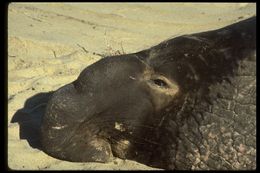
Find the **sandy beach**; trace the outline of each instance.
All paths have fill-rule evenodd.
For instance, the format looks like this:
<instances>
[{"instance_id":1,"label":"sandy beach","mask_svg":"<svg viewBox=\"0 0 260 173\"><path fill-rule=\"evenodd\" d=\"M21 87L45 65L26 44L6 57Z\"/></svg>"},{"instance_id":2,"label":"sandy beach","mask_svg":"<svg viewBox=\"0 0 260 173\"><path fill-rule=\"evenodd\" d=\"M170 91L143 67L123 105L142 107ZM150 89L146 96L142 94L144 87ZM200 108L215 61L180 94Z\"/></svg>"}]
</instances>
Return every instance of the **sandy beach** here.
<instances>
[{"instance_id":1,"label":"sandy beach","mask_svg":"<svg viewBox=\"0 0 260 173\"><path fill-rule=\"evenodd\" d=\"M115 158L113 162L104 164L100 163L76 163L59 160L49 156L37 148L38 137L37 132L37 118L31 117L39 115L44 102L30 99L41 93L47 93L75 80L83 69L105 56L137 52L157 44L164 40L181 35L217 29L250 17L256 15L256 3L250 3L104 3L10 3L8 9L8 125L8 165L10 169L19 170L131 170L151 170L155 169L134 161Z\"/></svg>"}]
</instances>

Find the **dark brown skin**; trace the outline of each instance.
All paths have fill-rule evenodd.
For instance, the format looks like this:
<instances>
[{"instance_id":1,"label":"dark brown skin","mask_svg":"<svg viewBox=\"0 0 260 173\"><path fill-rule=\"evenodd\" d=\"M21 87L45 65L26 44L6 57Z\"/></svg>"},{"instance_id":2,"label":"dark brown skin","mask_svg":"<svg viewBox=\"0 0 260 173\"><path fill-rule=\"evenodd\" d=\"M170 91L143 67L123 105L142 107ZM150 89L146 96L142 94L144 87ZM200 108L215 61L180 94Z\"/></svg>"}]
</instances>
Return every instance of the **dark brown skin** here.
<instances>
[{"instance_id":1,"label":"dark brown skin","mask_svg":"<svg viewBox=\"0 0 260 173\"><path fill-rule=\"evenodd\" d=\"M43 150L50 155L59 159L77 162L85 162L89 161L104 162L110 161L113 156L135 160L151 166L167 169L255 169L255 96L255 66L256 30L255 17L249 19L218 30L182 36L163 42L151 48L137 53L104 58L83 70L77 80L57 90L49 101L45 115L42 122L41 135ZM240 125L244 127L246 132L240 131ZM244 138L237 141L236 138Z\"/></svg>"}]
</instances>

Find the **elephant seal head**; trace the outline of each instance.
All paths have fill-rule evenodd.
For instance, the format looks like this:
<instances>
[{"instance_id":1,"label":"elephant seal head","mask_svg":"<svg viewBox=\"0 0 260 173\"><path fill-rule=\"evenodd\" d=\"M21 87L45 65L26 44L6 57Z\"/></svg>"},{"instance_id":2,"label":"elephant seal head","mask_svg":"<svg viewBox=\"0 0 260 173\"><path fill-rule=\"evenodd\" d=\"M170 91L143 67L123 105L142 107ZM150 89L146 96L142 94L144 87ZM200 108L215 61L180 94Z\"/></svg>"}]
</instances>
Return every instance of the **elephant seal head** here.
<instances>
[{"instance_id":1,"label":"elephant seal head","mask_svg":"<svg viewBox=\"0 0 260 173\"><path fill-rule=\"evenodd\" d=\"M157 72L145 61L141 55L135 54L125 55L105 58L93 64L85 69L74 82L63 87L57 90L49 102L47 108L42 125L42 145L46 152L55 157L66 160L75 161L96 161L105 162L111 159L112 155L123 158L142 157L141 151L144 151L157 145L156 141L153 141L155 131L159 128L160 123L162 120L162 112L177 99L180 92L178 85L174 79Z\"/></svg>"},{"instance_id":2,"label":"elephant seal head","mask_svg":"<svg viewBox=\"0 0 260 173\"><path fill-rule=\"evenodd\" d=\"M104 58L84 69L75 81L62 87L55 92L48 104L46 112L42 122L41 131L42 146L44 151L54 157L65 160L79 162L91 161L102 162L107 162L114 156L141 161L149 164L158 161L159 155L168 155L168 157L175 158L176 152L170 146L175 146L178 135L178 124L186 114L185 105L192 111L192 105L208 98L212 99L209 87L220 83L224 80L230 80L235 76L239 61L252 56L255 50L255 26L255 17L236 24L217 30L189 35L185 35L165 41L154 47L136 53ZM188 102L193 99L193 103Z\"/></svg>"}]
</instances>

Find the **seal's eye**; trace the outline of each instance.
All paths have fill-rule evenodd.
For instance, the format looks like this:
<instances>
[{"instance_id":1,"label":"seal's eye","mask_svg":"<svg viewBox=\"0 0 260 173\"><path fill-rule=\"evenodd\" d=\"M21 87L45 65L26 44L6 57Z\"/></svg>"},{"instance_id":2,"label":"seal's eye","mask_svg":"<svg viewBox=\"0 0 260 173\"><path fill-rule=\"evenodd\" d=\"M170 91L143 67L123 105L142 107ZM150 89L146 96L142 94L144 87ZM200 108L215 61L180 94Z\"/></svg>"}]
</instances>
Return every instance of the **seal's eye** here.
<instances>
[{"instance_id":1,"label":"seal's eye","mask_svg":"<svg viewBox=\"0 0 260 173\"><path fill-rule=\"evenodd\" d=\"M161 87L168 87L168 84L164 81L160 79L153 79L154 84L155 84Z\"/></svg>"}]
</instances>

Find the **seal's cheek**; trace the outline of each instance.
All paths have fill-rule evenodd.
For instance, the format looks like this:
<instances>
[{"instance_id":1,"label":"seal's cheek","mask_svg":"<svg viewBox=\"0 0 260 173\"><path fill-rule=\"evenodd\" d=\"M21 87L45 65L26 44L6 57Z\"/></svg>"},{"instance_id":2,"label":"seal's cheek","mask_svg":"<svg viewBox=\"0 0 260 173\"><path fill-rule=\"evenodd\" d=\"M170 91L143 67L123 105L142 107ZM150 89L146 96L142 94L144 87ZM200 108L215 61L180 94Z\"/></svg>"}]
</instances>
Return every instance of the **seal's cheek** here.
<instances>
[{"instance_id":1,"label":"seal's cheek","mask_svg":"<svg viewBox=\"0 0 260 173\"><path fill-rule=\"evenodd\" d=\"M169 79L162 75L151 72L152 73L148 73L144 74L144 78L143 79L151 96L153 102L156 110L160 110L170 104L178 93L179 92L179 88L177 84L173 81Z\"/></svg>"}]
</instances>

